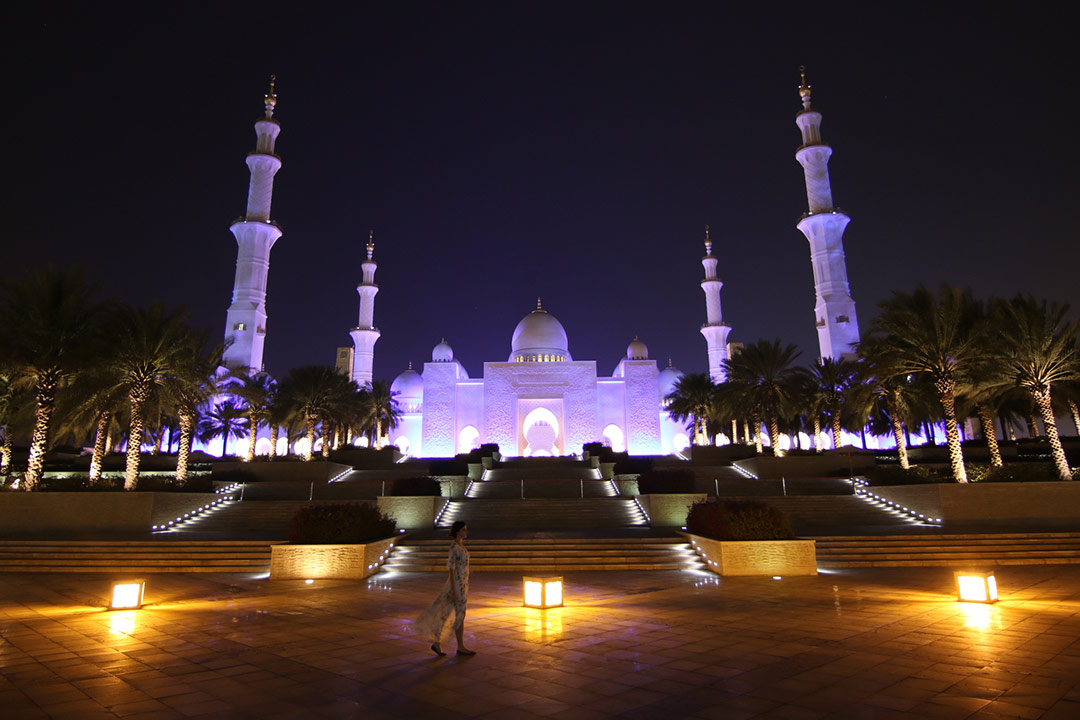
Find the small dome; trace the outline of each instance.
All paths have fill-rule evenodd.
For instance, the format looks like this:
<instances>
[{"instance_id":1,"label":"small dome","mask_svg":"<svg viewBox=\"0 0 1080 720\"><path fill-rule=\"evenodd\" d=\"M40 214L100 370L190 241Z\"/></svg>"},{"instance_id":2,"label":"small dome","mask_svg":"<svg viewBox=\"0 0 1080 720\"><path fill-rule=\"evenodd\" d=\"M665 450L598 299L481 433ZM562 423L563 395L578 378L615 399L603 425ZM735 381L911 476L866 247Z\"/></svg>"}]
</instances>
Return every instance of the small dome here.
<instances>
[{"instance_id":1,"label":"small dome","mask_svg":"<svg viewBox=\"0 0 1080 720\"><path fill-rule=\"evenodd\" d=\"M432 362L452 362L454 358L453 350L444 338L440 343L435 346L432 352Z\"/></svg>"},{"instance_id":2,"label":"small dome","mask_svg":"<svg viewBox=\"0 0 1080 720\"><path fill-rule=\"evenodd\" d=\"M676 383L679 379L683 377L683 373L677 368L673 366L669 360L668 366L662 369L658 376L659 393L661 401L673 391Z\"/></svg>"},{"instance_id":3,"label":"small dome","mask_svg":"<svg viewBox=\"0 0 1080 720\"><path fill-rule=\"evenodd\" d=\"M627 346L626 356L628 360L648 360L648 349L646 345L635 336L634 340Z\"/></svg>"},{"instance_id":4,"label":"small dome","mask_svg":"<svg viewBox=\"0 0 1080 720\"><path fill-rule=\"evenodd\" d=\"M568 339L562 324L552 315L541 308L538 300L538 307L518 323L512 337L512 350L509 361L526 361L537 362L566 361L572 359L568 351Z\"/></svg>"},{"instance_id":5,"label":"small dome","mask_svg":"<svg viewBox=\"0 0 1080 720\"><path fill-rule=\"evenodd\" d=\"M394 398L403 409L419 404L423 397L423 380L421 375L413 370L410 362L410 367L395 378L391 385L391 392Z\"/></svg>"}]
</instances>

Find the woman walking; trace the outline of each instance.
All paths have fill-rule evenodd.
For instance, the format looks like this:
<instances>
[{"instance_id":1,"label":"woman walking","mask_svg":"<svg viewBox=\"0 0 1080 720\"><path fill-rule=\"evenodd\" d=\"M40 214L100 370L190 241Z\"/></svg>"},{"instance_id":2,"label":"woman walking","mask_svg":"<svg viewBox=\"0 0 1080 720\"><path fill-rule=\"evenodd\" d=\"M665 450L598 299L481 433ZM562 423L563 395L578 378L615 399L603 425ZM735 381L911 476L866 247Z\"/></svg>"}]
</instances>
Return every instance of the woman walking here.
<instances>
[{"instance_id":1,"label":"woman walking","mask_svg":"<svg viewBox=\"0 0 1080 720\"><path fill-rule=\"evenodd\" d=\"M452 524L450 533L451 543L447 565L448 578L440 593L435 600L421 615L417 622L419 632L430 635L434 639L430 649L438 656L447 655L441 648L441 639L451 611L455 612L453 626L457 642L457 654L465 657L476 653L465 647L463 638L469 578L469 554L463 545L468 533L467 525L460 520Z\"/></svg>"}]
</instances>

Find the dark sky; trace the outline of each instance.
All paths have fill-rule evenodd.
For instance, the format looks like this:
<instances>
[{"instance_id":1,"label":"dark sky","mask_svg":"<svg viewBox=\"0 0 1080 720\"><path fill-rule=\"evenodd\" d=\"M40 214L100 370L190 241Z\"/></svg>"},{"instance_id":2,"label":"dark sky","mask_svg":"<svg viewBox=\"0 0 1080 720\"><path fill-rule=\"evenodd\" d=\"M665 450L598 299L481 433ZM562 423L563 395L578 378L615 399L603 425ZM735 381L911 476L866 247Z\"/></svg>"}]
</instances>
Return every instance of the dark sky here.
<instances>
[{"instance_id":1,"label":"dark sky","mask_svg":"<svg viewBox=\"0 0 1080 720\"><path fill-rule=\"evenodd\" d=\"M902 14L870 2L840 9L827 4L769 5L731 12L726 3L357 2L349 9L294 2L281 7L148 3L141 12L114 13L97 4L15 3L2 11L3 111L0 115L0 244L3 279L51 263L81 265L110 292L138 304L154 299L189 306L197 324L223 333L237 250L227 225L244 212L253 129L270 72L278 75L281 171L277 178L272 216L286 231L270 258L266 368L277 375L300 364L330 364L357 319L357 284L367 230L377 231L376 377L391 379L445 336L473 377L486 361L505 361L514 325L542 299L564 324L574 359L592 359L608 375L636 333L662 364L670 356L683 371L705 371L704 304L700 286L703 225L712 225L731 341L781 338L802 348L804 363L817 355L809 245L794 226L806 206L796 127L798 66L805 63L834 157L830 166L836 203L854 218L845 236L850 281L864 329L889 292L949 281L985 296L1029 292L1078 307L1076 223L1079 73L1069 21L1033 4L1021 14L994 14L991 2L942 9L934 4L903 4Z\"/></svg>"}]
</instances>

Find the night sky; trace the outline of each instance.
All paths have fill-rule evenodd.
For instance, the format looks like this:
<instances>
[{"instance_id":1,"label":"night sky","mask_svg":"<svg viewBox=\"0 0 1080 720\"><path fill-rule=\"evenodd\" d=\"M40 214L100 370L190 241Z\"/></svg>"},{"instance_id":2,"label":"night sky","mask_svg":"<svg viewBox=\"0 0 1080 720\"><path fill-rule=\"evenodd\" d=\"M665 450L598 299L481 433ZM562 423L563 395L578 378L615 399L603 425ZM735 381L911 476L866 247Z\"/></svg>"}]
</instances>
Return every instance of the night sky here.
<instances>
[{"instance_id":1,"label":"night sky","mask_svg":"<svg viewBox=\"0 0 1080 720\"><path fill-rule=\"evenodd\" d=\"M864 331L879 301L894 291L949 281L988 296L1027 292L1080 307L1074 207L1079 196L1078 68L1070 23L1045 8L995 16L987 2L945 11L927 3L890 16L875 2L838 10L826 4L765 5L732 13L724 3L363 2L330 11L318 3L211 5L202 11L149 2L142 13L111 14L99 4L19 3L2 11L3 111L0 115L0 280L52 263L80 265L110 293L134 303L186 304L197 324L222 335L235 270L236 244L227 226L244 212L254 129L270 73L278 76L281 172L277 175L272 216L285 230L270 256L266 369L277 375L302 364L331 364L357 318L360 264L369 227L376 231L377 284L375 376L390 380L411 361L418 367L444 335L472 377L481 375L483 361L506 361L514 326L541 298L568 331L573 358L597 360L599 373L609 375L635 334L648 344L652 358L689 372L706 370L701 258L703 225L711 225L732 342L778 338L799 345L804 363L817 356L809 244L794 226L807 204L801 167L795 162L798 66L805 63L832 156L833 198L853 219L845 235L849 277Z\"/></svg>"}]
</instances>

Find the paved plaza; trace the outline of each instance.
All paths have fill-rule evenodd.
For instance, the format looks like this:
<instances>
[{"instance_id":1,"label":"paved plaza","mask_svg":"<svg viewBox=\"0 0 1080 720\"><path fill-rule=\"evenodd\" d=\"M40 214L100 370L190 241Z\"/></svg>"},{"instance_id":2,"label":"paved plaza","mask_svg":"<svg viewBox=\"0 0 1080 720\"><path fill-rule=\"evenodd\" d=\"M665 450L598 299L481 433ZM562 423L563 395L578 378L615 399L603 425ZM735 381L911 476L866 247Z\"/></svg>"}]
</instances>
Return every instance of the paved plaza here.
<instances>
[{"instance_id":1,"label":"paved plaza","mask_svg":"<svg viewBox=\"0 0 1080 720\"><path fill-rule=\"evenodd\" d=\"M478 655L456 658L452 639L444 644L450 656L436 659L425 640L412 634L409 622L438 591L443 575L384 573L365 581L277 581L237 575L158 575L147 578L147 608L109 613L100 608L109 580L102 575L0 574L0 716L7 718L137 719L210 718L504 718L516 720L535 718L1080 718L1080 566L1023 566L998 570L1003 599L996 607L956 603L952 591L952 573L943 568L861 569L800 578L721 578L685 572L585 573L567 575L567 607L541 612L520 607L520 576L473 574L466 640Z\"/></svg>"}]
</instances>

